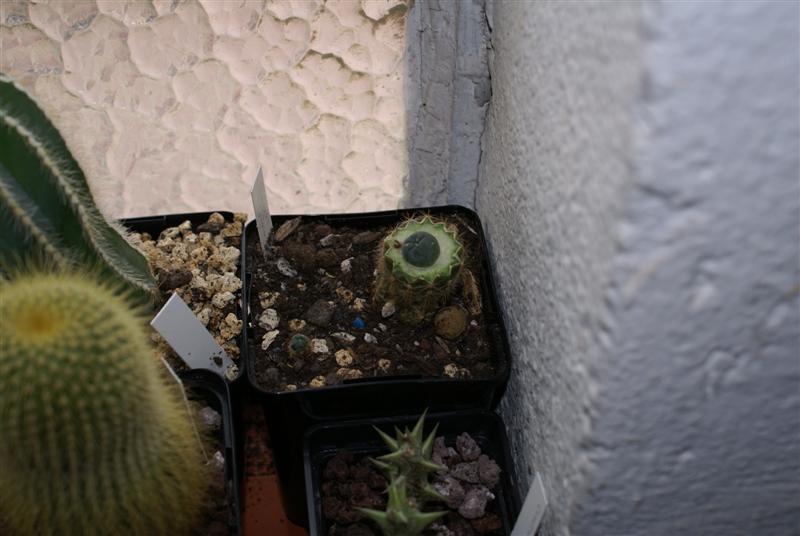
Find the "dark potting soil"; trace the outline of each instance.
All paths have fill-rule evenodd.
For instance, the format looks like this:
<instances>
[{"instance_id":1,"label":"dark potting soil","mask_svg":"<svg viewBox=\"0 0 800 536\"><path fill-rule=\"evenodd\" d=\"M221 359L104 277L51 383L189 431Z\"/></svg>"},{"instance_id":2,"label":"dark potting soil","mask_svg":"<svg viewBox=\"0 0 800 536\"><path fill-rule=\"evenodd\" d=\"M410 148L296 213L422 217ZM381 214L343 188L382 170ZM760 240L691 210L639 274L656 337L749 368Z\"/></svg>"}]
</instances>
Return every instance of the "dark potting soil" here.
<instances>
[{"instance_id":1,"label":"dark potting soil","mask_svg":"<svg viewBox=\"0 0 800 536\"><path fill-rule=\"evenodd\" d=\"M458 284L448 305L461 307L467 318L467 328L455 339L438 336L433 319L414 324L406 323L384 303L373 302L376 262L383 238L394 227L380 224L369 230L300 218L286 222L275 231L265 260L258 239L248 240L246 254L253 278L250 305L254 327L248 334L255 358L253 366L258 386L268 391L282 391L337 384L349 379L369 377L412 375L466 379L486 379L496 372L481 302L487 294L481 287L483 249L477 235L458 215L445 220L457 227L464 247L464 262ZM287 344L297 332L311 339L311 351L301 356L289 356Z\"/></svg>"},{"instance_id":2,"label":"dark potting soil","mask_svg":"<svg viewBox=\"0 0 800 536\"><path fill-rule=\"evenodd\" d=\"M431 478L434 487L446 498L446 504L432 503L426 507L426 511L449 511L444 517L428 526L424 534L430 536L473 536L482 535L493 536L503 534L503 525L498 513L499 508L492 492L498 486L500 469L490 457L481 454L480 448L467 433L459 435L454 445L446 445L443 437L437 437L433 460L444 468ZM325 466L321 481L322 511L328 526L327 536L379 536L383 533L376 524L362 515L356 508L385 509L387 500L386 490L387 482L385 477L369 460L367 456L359 456L347 451L339 451Z\"/></svg>"}]
</instances>

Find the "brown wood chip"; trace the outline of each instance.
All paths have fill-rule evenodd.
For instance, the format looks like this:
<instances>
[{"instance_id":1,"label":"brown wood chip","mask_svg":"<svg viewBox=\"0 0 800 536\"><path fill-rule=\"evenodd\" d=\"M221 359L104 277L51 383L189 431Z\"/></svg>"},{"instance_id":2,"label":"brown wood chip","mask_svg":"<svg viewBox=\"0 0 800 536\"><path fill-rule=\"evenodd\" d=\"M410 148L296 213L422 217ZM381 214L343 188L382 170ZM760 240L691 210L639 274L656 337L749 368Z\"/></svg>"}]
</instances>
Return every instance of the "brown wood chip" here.
<instances>
[{"instance_id":1,"label":"brown wood chip","mask_svg":"<svg viewBox=\"0 0 800 536\"><path fill-rule=\"evenodd\" d=\"M275 242L281 242L295 231L299 226L301 221L301 217L297 217L283 223L274 233L274 238Z\"/></svg>"}]
</instances>

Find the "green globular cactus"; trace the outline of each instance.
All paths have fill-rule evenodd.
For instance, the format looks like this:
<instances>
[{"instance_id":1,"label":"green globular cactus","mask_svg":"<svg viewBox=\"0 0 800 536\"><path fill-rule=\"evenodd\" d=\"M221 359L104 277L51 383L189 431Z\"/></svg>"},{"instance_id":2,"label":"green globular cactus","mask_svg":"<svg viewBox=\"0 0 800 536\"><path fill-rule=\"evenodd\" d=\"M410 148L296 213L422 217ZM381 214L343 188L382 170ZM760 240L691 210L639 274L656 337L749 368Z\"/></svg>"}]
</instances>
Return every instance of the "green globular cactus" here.
<instances>
[{"instance_id":1,"label":"green globular cactus","mask_svg":"<svg viewBox=\"0 0 800 536\"><path fill-rule=\"evenodd\" d=\"M415 536L421 534L428 525L445 515L445 511L433 512L421 512L415 499L408 494L408 486L406 477L402 476L393 477L388 486L388 496L387 507L385 511L362 508L358 508L360 512L368 518L373 520L380 528L385 536Z\"/></svg>"},{"instance_id":2,"label":"green globular cactus","mask_svg":"<svg viewBox=\"0 0 800 536\"><path fill-rule=\"evenodd\" d=\"M377 432L391 450L390 453L374 459L373 463L384 471L389 478L387 510L383 512L369 509L359 509L360 512L377 523L386 536L413 536L421 533L427 525L444 515L447 512L421 512L426 504L432 501L443 501L444 499L429 482L429 475L442 468L431 460L437 425L427 437L423 436L425 413L423 413L412 430L406 429L402 431L396 428L395 439L375 427Z\"/></svg>"},{"instance_id":3,"label":"green globular cactus","mask_svg":"<svg viewBox=\"0 0 800 536\"><path fill-rule=\"evenodd\" d=\"M419 322L433 315L448 299L455 288L462 263L463 247L454 226L426 215L420 218L403 221L383 239L377 264L378 272L375 291L376 299L380 301L393 301L402 319L409 322Z\"/></svg>"},{"instance_id":4,"label":"green globular cactus","mask_svg":"<svg viewBox=\"0 0 800 536\"><path fill-rule=\"evenodd\" d=\"M47 264L65 267L81 265L97 265L102 272L148 294L156 294L156 284L145 257L125 240L122 228L107 222L96 206L84 174L58 131L32 99L9 79L0 74L0 227L0 268L10 272L9 264L30 256L43 258Z\"/></svg>"},{"instance_id":5,"label":"green globular cactus","mask_svg":"<svg viewBox=\"0 0 800 536\"><path fill-rule=\"evenodd\" d=\"M200 444L176 385L165 377L150 348L142 319L129 308L126 299L107 285L102 285L85 276L53 274L20 276L0 283L0 482L0 516L15 535L183 534L192 529L202 508L209 478Z\"/></svg>"}]
</instances>

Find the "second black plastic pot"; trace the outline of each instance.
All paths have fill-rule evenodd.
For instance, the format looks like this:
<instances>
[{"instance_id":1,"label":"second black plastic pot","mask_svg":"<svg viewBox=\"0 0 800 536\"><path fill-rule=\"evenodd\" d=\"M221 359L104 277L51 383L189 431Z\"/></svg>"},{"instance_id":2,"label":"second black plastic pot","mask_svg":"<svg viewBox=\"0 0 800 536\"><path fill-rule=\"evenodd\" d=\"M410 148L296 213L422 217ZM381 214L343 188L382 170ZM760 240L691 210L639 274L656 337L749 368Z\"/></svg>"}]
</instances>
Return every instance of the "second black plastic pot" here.
<instances>
[{"instance_id":1,"label":"second black plastic pot","mask_svg":"<svg viewBox=\"0 0 800 536\"><path fill-rule=\"evenodd\" d=\"M340 450L349 451L358 456L376 456L387 452L386 445L374 430L376 426L393 437L393 427L413 427L419 415L405 417L361 420L318 425L309 430L304 439L304 471L310 536L322 536L327 534L329 526L323 515L320 487L323 469L328 461ZM504 424L499 416L489 411L428 414L425 423L425 434L429 433L438 422L437 435L444 436L447 445L453 445L457 435L466 432L472 436L485 454L494 459L502 470L500 482L495 492L498 510L503 523L504 534L510 534L519 511L520 504Z\"/></svg>"},{"instance_id":2,"label":"second black plastic pot","mask_svg":"<svg viewBox=\"0 0 800 536\"><path fill-rule=\"evenodd\" d=\"M222 418L221 431L224 448L225 468L224 472L228 509L227 527L230 535L242 535L241 520L242 505L241 498L241 487L242 477L237 448L237 434L234 422L234 414L229 386L223 379L210 371L200 370L192 370L178 374L187 392L189 399L200 399L220 414Z\"/></svg>"}]
</instances>

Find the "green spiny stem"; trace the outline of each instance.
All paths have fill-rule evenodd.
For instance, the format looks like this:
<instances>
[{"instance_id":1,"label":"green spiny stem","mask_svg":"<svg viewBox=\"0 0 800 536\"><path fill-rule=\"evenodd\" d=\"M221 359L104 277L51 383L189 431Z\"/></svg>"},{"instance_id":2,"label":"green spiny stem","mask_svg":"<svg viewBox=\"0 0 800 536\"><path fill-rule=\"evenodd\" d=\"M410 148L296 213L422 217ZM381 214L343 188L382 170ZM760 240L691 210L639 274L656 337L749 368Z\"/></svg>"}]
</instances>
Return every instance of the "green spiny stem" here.
<instances>
[{"instance_id":1,"label":"green spiny stem","mask_svg":"<svg viewBox=\"0 0 800 536\"><path fill-rule=\"evenodd\" d=\"M5 263L33 254L43 256L48 262L65 267L81 264L99 265L103 272L141 291L154 294L156 285L146 260L102 215L95 205L83 172L58 131L32 99L9 79L0 74L0 225L4 226L0 238L0 259Z\"/></svg>"},{"instance_id":2,"label":"green spiny stem","mask_svg":"<svg viewBox=\"0 0 800 536\"><path fill-rule=\"evenodd\" d=\"M391 479L387 490L388 494L387 507L385 511L362 508L358 509L362 514L371 519L379 526L385 536L415 536L421 534L428 525L445 515L445 511L433 512L421 512L415 499L409 495L407 478L401 475Z\"/></svg>"},{"instance_id":3,"label":"green spiny stem","mask_svg":"<svg viewBox=\"0 0 800 536\"><path fill-rule=\"evenodd\" d=\"M82 275L30 275L0 282L0 431L0 516L18 535L184 534L191 529L201 509L208 484L202 454L185 407L173 383L168 383L152 354L144 324L118 293Z\"/></svg>"}]
</instances>

